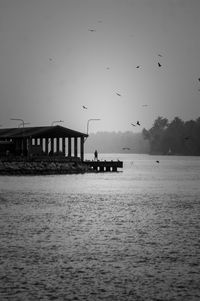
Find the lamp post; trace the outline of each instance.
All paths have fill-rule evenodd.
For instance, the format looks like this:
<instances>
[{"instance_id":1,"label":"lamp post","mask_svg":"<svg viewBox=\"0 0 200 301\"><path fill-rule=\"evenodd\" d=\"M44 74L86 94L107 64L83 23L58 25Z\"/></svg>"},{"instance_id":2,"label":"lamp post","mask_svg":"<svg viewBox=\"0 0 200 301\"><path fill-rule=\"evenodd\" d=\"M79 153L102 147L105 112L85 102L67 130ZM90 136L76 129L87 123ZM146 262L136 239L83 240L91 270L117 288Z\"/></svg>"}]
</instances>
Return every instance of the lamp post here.
<instances>
[{"instance_id":1,"label":"lamp post","mask_svg":"<svg viewBox=\"0 0 200 301\"><path fill-rule=\"evenodd\" d=\"M31 124L27 122L23 122L19 124L18 127L19 128L22 124L23 126L23 128L26 123L26 125Z\"/></svg>"},{"instance_id":2,"label":"lamp post","mask_svg":"<svg viewBox=\"0 0 200 301\"><path fill-rule=\"evenodd\" d=\"M92 121L98 121L102 119L92 119L94 118L90 119L87 121L87 136L89 132L89 123Z\"/></svg>"},{"instance_id":3,"label":"lamp post","mask_svg":"<svg viewBox=\"0 0 200 301\"><path fill-rule=\"evenodd\" d=\"M52 127L54 123L61 123L65 121L59 120L57 121L53 121L51 124Z\"/></svg>"},{"instance_id":4,"label":"lamp post","mask_svg":"<svg viewBox=\"0 0 200 301\"><path fill-rule=\"evenodd\" d=\"M21 121L23 126L24 129L24 125L25 123L23 119L16 118L12 118L9 120L12 120ZM20 123L20 125L21 125L21 124Z\"/></svg>"}]
</instances>

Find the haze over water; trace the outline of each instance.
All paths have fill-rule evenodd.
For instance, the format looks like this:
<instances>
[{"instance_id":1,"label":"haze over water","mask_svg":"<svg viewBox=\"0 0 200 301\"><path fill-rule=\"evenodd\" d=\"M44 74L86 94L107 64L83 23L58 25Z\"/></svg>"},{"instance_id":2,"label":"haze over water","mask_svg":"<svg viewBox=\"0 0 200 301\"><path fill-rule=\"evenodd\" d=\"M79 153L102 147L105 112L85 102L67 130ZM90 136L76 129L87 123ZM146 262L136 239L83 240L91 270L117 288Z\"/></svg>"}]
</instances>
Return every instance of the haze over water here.
<instances>
[{"instance_id":1,"label":"haze over water","mask_svg":"<svg viewBox=\"0 0 200 301\"><path fill-rule=\"evenodd\" d=\"M100 159L123 159L124 165L123 172L73 175L39 176L0 176L0 209L1 214L0 223L1 259L0 282L0 300L142 300L199 300L200 296L199 284L200 260L199 243L200 213L200 161L198 157L185 157L109 154L111 155L100 155ZM160 160L159 165L155 160ZM91 158L91 154L85 157Z\"/></svg>"}]
</instances>

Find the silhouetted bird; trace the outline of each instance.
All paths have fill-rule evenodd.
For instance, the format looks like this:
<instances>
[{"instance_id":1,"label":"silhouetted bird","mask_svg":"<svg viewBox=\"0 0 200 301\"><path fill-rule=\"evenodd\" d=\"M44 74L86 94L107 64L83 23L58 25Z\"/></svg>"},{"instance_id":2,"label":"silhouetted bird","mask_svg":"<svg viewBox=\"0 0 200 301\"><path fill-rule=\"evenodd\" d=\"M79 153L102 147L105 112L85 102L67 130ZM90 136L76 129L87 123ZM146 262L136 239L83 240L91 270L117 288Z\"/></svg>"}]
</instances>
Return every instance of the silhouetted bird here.
<instances>
[{"instance_id":1,"label":"silhouetted bird","mask_svg":"<svg viewBox=\"0 0 200 301\"><path fill-rule=\"evenodd\" d=\"M141 125L139 121L138 120L136 124L140 126Z\"/></svg>"},{"instance_id":2,"label":"silhouetted bird","mask_svg":"<svg viewBox=\"0 0 200 301\"><path fill-rule=\"evenodd\" d=\"M125 150L130 150L130 148L128 147L125 147L121 149Z\"/></svg>"},{"instance_id":3,"label":"silhouetted bird","mask_svg":"<svg viewBox=\"0 0 200 301\"><path fill-rule=\"evenodd\" d=\"M54 59L50 58L49 57L49 61L52 61Z\"/></svg>"},{"instance_id":4,"label":"silhouetted bird","mask_svg":"<svg viewBox=\"0 0 200 301\"><path fill-rule=\"evenodd\" d=\"M87 29L91 32L96 32L96 30L94 29Z\"/></svg>"},{"instance_id":5,"label":"silhouetted bird","mask_svg":"<svg viewBox=\"0 0 200 301\"><path fill-rule=\"evenodd\" d=\"M162 55L160 54L157 55L160 57L162 57Z\"/></svg>"},{"instance_id":6,"label":"silhouetted bird","mask_svg":"<svg viewBox=\"0 0 200 301\"><path fill-rule=\"evenodd\" d=\"M197 79L200 81L200 78Z\"/></svg>"},{"instance_id":7,"label":"silhouetted bird","mask_svg":"<svg viewBox=\"0 0 200 301\"><path fill-rule=\"evenodd\" d=\"M83 105L82 107L83 109L87 109L87 107Z\"/></svg>"},{"instance_id":8,"label":"silhouetted bird","mask_svg":"<svg viewBox=\"0 0 200 301\"><path fill-rule=\"evenodd\" d=\"M144 107L145 107L149 106L146 104L141 105Z\"/></svg>"},{"instance_id":9,"label":"silhouetted bird","mask_svg":"<svg viewBox=\"0 0 200 301\"><path fill-rule=\"evenodd\" d=\"M137 126L135 124L131 123L132 126Z\"/></svg>"},{"instance_id":10,"label":"silhouetted bird","mask_svg":"<svg viewBox=\"0 0 200 301\"><path fill-rule=\"evenodd\" d=\"M156 163L160 163L159 159L158 161L157 159Z\"/></svg>"},{"instance_id":11,"label":"silhouetted bird","mask_svg":"<svg viewBox=\"0 0 200 301\"><path fill-rule=\"evenodd\" d=\"M122 95L121 94L116 92L117 95L121 97Z\"/></svg>"},{"instance_id":12,"label":"silhouetted bird","mask_svg":"<svg viewBox=\"0 0 200 301\"><path fill-rule=\"evenodd\" d=\"M139 64L137 67L136 65L136 68L140 68Z\"/></svg>"},{"instance_id":13,"label":"silhouetted bird","mask_svg":"<svg viewBox=\"0 0 200 301\"><path fill-rule=\"evenodd\" d=\"M110 67L105 68L108 70L110 70Z\"/></svg>"},{"instance_id":14,"label":"silhouetted bird","mask_svg":"<svg viewBox=\"0 0 200 301\"><path fill-rule=\"evenodd\" d=\"M158 66L161 67L162 66L158 61Z\"/></svg>"}]
</instances>

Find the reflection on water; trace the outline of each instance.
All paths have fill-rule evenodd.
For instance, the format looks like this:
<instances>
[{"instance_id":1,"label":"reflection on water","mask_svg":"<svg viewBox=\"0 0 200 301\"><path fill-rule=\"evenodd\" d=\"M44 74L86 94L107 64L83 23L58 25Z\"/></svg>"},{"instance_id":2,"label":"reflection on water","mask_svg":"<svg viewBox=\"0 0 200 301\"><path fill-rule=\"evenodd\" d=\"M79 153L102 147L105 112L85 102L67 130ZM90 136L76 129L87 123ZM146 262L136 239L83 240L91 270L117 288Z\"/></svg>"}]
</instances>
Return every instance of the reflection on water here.
<instances>
[{"instance_id":1,"label":"reflection on water","mask_svg":"<svg viewBox=\"0 0 200 301\"><path fill-rule=\"evenodd\" d=\"M123 172L115 173L31 177L0 177L0 239L1 243L0 300L129 300L199 300L200 247L199 234L200 206L199 195L200 163L198 158L170 157L159 158L160 164L155 163L156 158L149 156L139 156L133 155L124 157L125 164Z\"/></svg>"}]
</instances>

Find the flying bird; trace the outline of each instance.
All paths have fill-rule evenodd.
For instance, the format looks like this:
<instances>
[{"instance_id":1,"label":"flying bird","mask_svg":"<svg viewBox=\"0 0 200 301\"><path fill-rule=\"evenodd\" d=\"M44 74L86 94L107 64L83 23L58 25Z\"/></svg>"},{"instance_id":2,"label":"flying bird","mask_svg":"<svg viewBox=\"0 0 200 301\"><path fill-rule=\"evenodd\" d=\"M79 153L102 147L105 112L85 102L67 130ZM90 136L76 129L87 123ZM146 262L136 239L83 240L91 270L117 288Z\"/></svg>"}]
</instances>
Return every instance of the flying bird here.
<instances>
[{"instance_id":1,"label":"flying bird","mask_svg":"<svg viewBox=\"0 0 200 301\"><path fill-rule=\"evenodd\" d=\"M136 68L140 68L140 65L139 65L137 66L136 67Z\"/></svg>"},{"instance_id":2,"label":"flying bird","mask_svg":"<svg viewBox=\"0 0 200 301\"><path fill-rule=\"evenodd\" d=\"M140 126L141 125L139 121L138 120L136 124Z\"/></svg>"},{"instance_id":3,"label":"flying bird","mask_svg":"<svg viewBox=\"0 0 200 301\"><path fill-rule=\"evenodd\" d=\"M156 160L156 163L160 163L160 161L158 160Z\"/></svg>"},{"instance_id":4,"label":"flying bird","mask_svg":"<svg viewBox=\"0 0 200 301\"><path fill-rule=\"evenodd\" d=\"M159 57L164 57L160 54L158 54Z\"/></svg>"},{"instance_id":5,"label":"flying bird","mask_svg":"<svg viewBox=\"0 0 200 301\"><path fill-rule=\"evenodd\" d=\"M158 61L158 66L161 67L162 66Z\"/></svg>"},{"instance_id":6,"label":"flying bird","mask_svg":"<svg viewBox=\"0 0 200 301\"><path fill-rule=\"evenodd\" d=\"M124 147L121 149L126 150L130 150L130 148L128 147Z\"/></svg>"},{"instance_id":7,"label":"flying bird","mask_svg":"<svg viewBox=\"0 0 200 301\"><path fill-rule=\"evenodd\" d=\"M132 126L137 126L135 124L131 123Z\"/></svg>"},{"instance_id":8,"label":"flying bird","mask_svg":"<svg viewBox=\"0 0 200 301\"><path fill-rule=\"evenodd\" d=\"M121 97L122 95L121 94L116 92L117 95Z\"/></svg>"},{"instance_id":9,"label":"flying bird","mask_svg":"<svg viewBox=\"0 0 200 301\"><path fill-rule=\"evenodd\" d=\"M82 107L83 109L87 109L87 107L83 105Z\"/></svg>"},{"instance_id":10,"label":"flying bird","mask_svg":"<svg viewBox=\"0 0 200 301\"><path fill-rule=\"evenodd\" d=\"M200 81L200 78L197 79Z\"/></svg>"},{"instance_id":11,"label":"flying bird","mask_svg":"<svg viewBox=\"0 0 200 301\"><path fill-rule=\"evenodd\" d=\"M143 104L142 107L147 107L148 105L147 104Z\"/></svg>"},{"instance_id":12,"label":"flying bird","mask_svg":"<svg viewBox=\"0 0 200 301\"><path fill-rule=\"evenodd\" d=\"M87 29L91 32L96 32L96 29Z\"/></svg>"}]
</instances>

